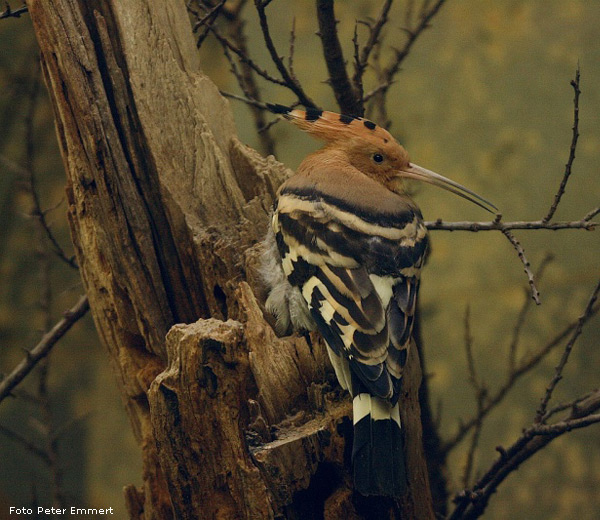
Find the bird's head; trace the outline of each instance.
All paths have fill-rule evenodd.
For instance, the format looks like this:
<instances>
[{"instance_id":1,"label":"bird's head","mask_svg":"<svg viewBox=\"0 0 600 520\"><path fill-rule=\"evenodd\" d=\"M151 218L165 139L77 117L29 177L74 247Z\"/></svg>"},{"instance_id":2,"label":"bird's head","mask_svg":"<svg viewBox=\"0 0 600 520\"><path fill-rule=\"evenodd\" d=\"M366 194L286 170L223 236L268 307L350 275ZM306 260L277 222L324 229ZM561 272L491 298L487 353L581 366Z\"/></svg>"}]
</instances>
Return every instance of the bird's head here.
<instances>
[{"instance_id":1,"label":"bird's head","mask_svg":"<svg viewBox=\"0 0 600 520\"><path fill-rule=\"evenodd\" d=\"M443 176L412 163L407 152L387 130L366 119L313 109L304 111L279 105L267 104L268 108L275 113L280 114L311 135L326 142L326 148L335 150L344 154L350 164L363 173L383 184L391 190L397 192L404 192L404 179L412 179L422 181L445 189L476 204L490 212L494 213L498 210L493 204L467 188Z\"/></svg>"}]
</instances>

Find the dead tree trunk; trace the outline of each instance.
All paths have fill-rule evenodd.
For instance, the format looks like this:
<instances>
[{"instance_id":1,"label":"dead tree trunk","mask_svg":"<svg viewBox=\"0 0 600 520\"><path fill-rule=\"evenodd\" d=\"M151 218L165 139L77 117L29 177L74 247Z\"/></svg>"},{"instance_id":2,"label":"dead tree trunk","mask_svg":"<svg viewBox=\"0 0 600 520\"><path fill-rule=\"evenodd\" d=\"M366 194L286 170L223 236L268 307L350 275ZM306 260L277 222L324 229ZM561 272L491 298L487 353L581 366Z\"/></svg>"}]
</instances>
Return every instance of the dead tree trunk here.
<instances>
[{"instance_id":1,"label":"dead tree trunk","mask_svg":"<svg viewBox=\"0 0 600 520\"><path fill-rule=\"evenodd\" d=\"M28 4L41 50L43 69L54 107L58 137L66 169L71 232L96 327L108 353L143 456L143 488L127 487L126 500L131 519L360 518L350 493L348 443L350 402L328 386L329 365L322 342L314 335L309 343L302 337L277 338L263 316L261 304L264 300L257 277L258 248L277 186L289 172L272 158L265 159L238 141L229 107L210 80L201 74L184 2L144 0L30 0ZM411 492L399 507L403 518L433 518L422 447L417 390L420 378L418 358L411 356L404 407Z\"/></svg>"}]
</instances>

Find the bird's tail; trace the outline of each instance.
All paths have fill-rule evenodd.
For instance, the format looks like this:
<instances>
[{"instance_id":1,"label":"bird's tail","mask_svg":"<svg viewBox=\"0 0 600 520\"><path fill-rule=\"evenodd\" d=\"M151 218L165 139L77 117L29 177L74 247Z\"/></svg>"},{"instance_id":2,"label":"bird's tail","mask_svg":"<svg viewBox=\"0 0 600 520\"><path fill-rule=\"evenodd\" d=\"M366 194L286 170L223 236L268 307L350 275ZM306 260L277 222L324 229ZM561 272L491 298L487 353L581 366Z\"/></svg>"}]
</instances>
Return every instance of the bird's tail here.
<instances>
[{"instance_id":1,"label":"bird's tail","mask_svg":"<svg viewBox=\"0 0 600 520\"><path fill-rule=\"evenodd\" d=\"M402 430L401 425L398 401L394 405L388 400L373 396L368 393L358 393L353 400L354 440L352 456L353 462L354 484L356 491L365 496L373 495L399 498L404 495L407 483Z\"/></svg>"}]
</instances>

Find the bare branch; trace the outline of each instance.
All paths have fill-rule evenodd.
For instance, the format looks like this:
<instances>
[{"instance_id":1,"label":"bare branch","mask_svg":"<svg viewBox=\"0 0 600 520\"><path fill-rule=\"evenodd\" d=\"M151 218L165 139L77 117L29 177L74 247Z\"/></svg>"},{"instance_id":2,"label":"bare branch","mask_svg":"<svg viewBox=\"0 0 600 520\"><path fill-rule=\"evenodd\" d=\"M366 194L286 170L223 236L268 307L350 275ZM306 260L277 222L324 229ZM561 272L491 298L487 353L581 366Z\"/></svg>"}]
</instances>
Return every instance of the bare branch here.
<instances>
[{"instance_id":1,"label":"bare branch","mask_svg":"<svg viewBox=\"0 0 600 520\"><path fill-rule=\"evenodd\" d=\"M461 492L455 497L456 509L448 518L452 520L468 520L478 518L484 511L492 495L509 474L560 435L575 429L582 428L600 422L600 391L593 392L572 401L569 414L554 424L546 424L545 421L552 415L564 409L564 404L548 411L547 405L558 382L573 346L580 334L584 325L598 309L596 303L600 289L600 280L595 287L582 314L574 326L572 335L565 348L561 361L557 367L555 376L547 389L532 426L524 430L521 436L507 449L499 447L500 456L485 474L479 480L472 489Z\"/></svg>"},{"instance_id":2,"label":"bare branch","mask_svg":"<svg viewBox=\"0 0 600 520\"><path fill-rule=\"evenodd\" d=\"M486 402L482 412L482 419L490 413L497 405L501 403L507 394L521 377L528 373L537 366L542 360L574 331L577 326L578 321L569 324L553 338L541 348L536 353L521 361L503 385ZM441 451L447 453L460 443L476 424L478 418L476 416L461 424L456 433L449 439L444 442ZM592 310L586 321L598 313L600 306L596 305Z\"/></svg>"},{"instance_id":3,"label":"bare branch","mask_svg":"<svg viewBox=\"0 0 600 520\"><path fill-rule=\"evenodd\" d=\"M78 268L75 258L67 256L52 232L45 216L53 209L42 210L40 206L40 202L36 191L34 201L34 207L31 215L39 220L44 229L44 233L52 246L53 252L64 262L71 267ZM29 180L30 186L32 182L35 187L35 180L30 170L21 166L13 161L0 154L0 165L12 171L22 177Z\"/></svg>"},{"instance_id":4,"label":"bare branch","mask_svg":"<svg viewBox=\"0 0 600 520\"><path fill-rule=\"evenodd\" d=\"M569 359L573 347L577 339L581 333L584 325L592 314L596 302L600 291L600 279L593 292L583 313L579 318L570 340L565 347L563 354L559 363L555 369L555 373L547 388L544 396L537 411L534 419L535 423L543 423L547 418L547 406L557 385L562 378L562 373Z\"/></svg>"},{"instance_id":5,"label":"bare branch","mask_svg":"<svg viewBox=\"0 0 600 520\"><path fill-rule=\"evenodd\" d=\"M581 93L580 88L580 70L578 65L576 70L575 79L570 82L574 90L574 98L573 102L574 108L574 120L572 130L572 137L569 154L563 177L548 214L543 219L544 222L549 222L554 215L565 191L567 183L571 174L573 162L574 162L577 143L579 135L578 129L579 119L579 97Z\"/></svg>"},{"instance_id":6,"label":"bare branch","mask_svg":"<svg viewBox=\"0 0 600 520\"><path fill-rule=\"evenodd\" d=\"M540 229L553 231L567 229L574 229L593 230L600 224L590 220L600 212L600 208L597 209L587 214L583 219L576 221L546 222L542 220L534 221L516 221L512 222L486 221L481 221L477 222L469 221L445 222L440 219L433 221L424 222L428 230L458 231L468 231L472 232L487 231L536 230Z\"/></svg>"},{"instance_id":7,"label":"bare branch","mask_svg":"<svg viewBox=\"0 0 600 520\"><path fill-rule=\"evenodd\" d=\"M364 110L361 97L357 96L347 74L345 62L337 31L337 22L334 11L334 0L317 0L316 4L319 27L319 34L322 44L323 52L329 75L329 80L341 112L348 115L363 116Z\"/></svg>"},{"instance_id":8,"label":"bare branch","mask_svg":"<svg viewBox=\"0 0 600 520\"><path fill-rule=\"evenodd\" d=\"M89 303L86 295L83 295L75 305L65 313L63 318L58 322L45 334L41 340L34 348L27 352L26 356L9 375L0 381L0 402L2 402L11 392L27 375L37 364L43 358L48 355L52 348L68 331L80 318L84 316L89 309Z\"/></svg>"},{"instance_id":9,"label":"bare branch","mask_svg":"<svg viewBox=\"0 0 600 520\"><path fill-rule=\"evenodd\" d=\"M297 82L297 78L295 74L293 62L294 60L295 46L295 42L296 34L295 36L296 26L296 18L294 17L292 21L292 28L290 32L289 54L288 59L288 69L291 77Z\"/></svg>"},{"instance_id":10,"label":"bare branch","mask_svg":"<svg viewBox=\"0 0 600 520\"><path fill-rule=\"evenodd\" d=\"M480 517L483 513L491 497L502 482L524 462L546 446L554 439L570 431L596 424L600 422L600 413L596 413L600 407L600 390L579 401L572 407L569 415L560 421L550 425L544 424L536 424L523 431L522 435L507 449L499 448L500 456L492 466L471 490L466 490L458 494L454 500L457 506L453 513L447 518L451 520L470 520Z\"/></svg>"},{"instance_id":11,"label":"bare branch","mask_svg":"<svg viewBox=\"0 0 600 520\"><path fill-rule=\"evenodd\" d=\"M365 103L375 96L380 94L384 95L391 86L396 80L391 79L381 82L379 85L363 95L363 102Z\"/></svg>"},{"instance_id":12,"label":"bare branch","mask_svg":"<svg viewBox=\"0 0 600 520\"><path fill-rule=\"evenodd\" d=\"M373 25L370 26L369 37L365 45L362 50L360 58L360 63L364 68L367 65L371 54L374 48L380 41L381 32L388 20L388 15L394 0L385 0L382 6L379 14Z\"/></svg>"}]
</instances>

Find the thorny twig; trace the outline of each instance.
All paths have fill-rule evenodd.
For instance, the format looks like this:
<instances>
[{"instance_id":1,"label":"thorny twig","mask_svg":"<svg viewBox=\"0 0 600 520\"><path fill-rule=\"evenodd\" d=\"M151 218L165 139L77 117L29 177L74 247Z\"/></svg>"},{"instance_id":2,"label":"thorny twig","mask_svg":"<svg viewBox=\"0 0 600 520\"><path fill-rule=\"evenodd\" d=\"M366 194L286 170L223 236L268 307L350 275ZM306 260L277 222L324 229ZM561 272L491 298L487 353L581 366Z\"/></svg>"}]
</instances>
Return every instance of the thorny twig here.
<instances>
[{"instance_id":1,"label":"thorny twig","mask_svg":"<svg viewBox=\"0 0 600 520\"><path fill-rule=\"evenodd\" d=\"M567 402L561 403L553 407L546 412L544 419L546 421L551 417L563 411L574 408L577 408L579 404L585 402L590 398L598 394L600 391L599 389L595 389L586 394L578 397Z\"/></svg>"},{"instance_id":2,"label":"thorny twig","mask_svg":"<svg viewBox=\"0 0 600 520\"><path fill-rule=\"evenodd\" d=\"M394 0L385 0L381 8L380 12L375 21L372 25L369 25L369 37L361 51L359 63L363 71L367 64L374 47L380 43L380 38L382 30L388 20L388 15Z\"/></svg>"},{"instance_id":3,"label":"thorny twig","mask_svg":"<svg viewBox=\"0 0 600 520\"><path fill-rule=\"evenodd\" d=\"M564 421L551 426L537 426L524 431L521 437L507 449L499 447L500 456L488 471L472 488L458 493L454 499L456 506L455 510L448 516L448 520L472 520L480 517L485 510L491 497L503 481L523 463L549 444L553 440L566 432L600 422L600 414L593 414L583 418Z\"/></svg>"},{"instance_id":4,"label":"thorny twig","mask_svg":"<svg viewBox=\"0 0 600 520\"><path fill-rule=\"evenodd\" d=\"M245 63L255 71L260 76L264 79L272 83L282 86L287 86L284 80L282 80L273 76L264 69L258 66L249 56L223 36L220 33L212 24L209 28L212 33L223 46L225 46L239 57L241 61Z\"/></svg>"},{"instance_id":5,"label":"thorny twig","mask_svg":"<svg viewBox=\"0 0 600 520\"><path fill-rule=\"evenodd\" d=\"M74 269L78 268L77 264L73 256L67 256L54 235L46 218L46 215L60 205L60 202L54 206L45 210L41 209L39 198L37 196L37 203L34 203L34 207L30 215L39 220L43 227L45 235L52 247L53 251L58 257L62 261ZM22 178L32 182L30 168L26 168L7 158L0 154L0 165L5 168L9 169ZM35 179L32 180L35 184Z\"/></svg>"},{"instance_id":6,"label":"thorny twig","mask_svg":"<svg viewBox=\"0 0 600 520\"><path fill-rule=\"evenodd\" d=\"M264 102L254 99L242 96L237 95L226 91L221 90L220 93L225 97L239 101L247 104L253 107L259 108L267 111L267 107Z\"/></svg>"}]
</instances>

